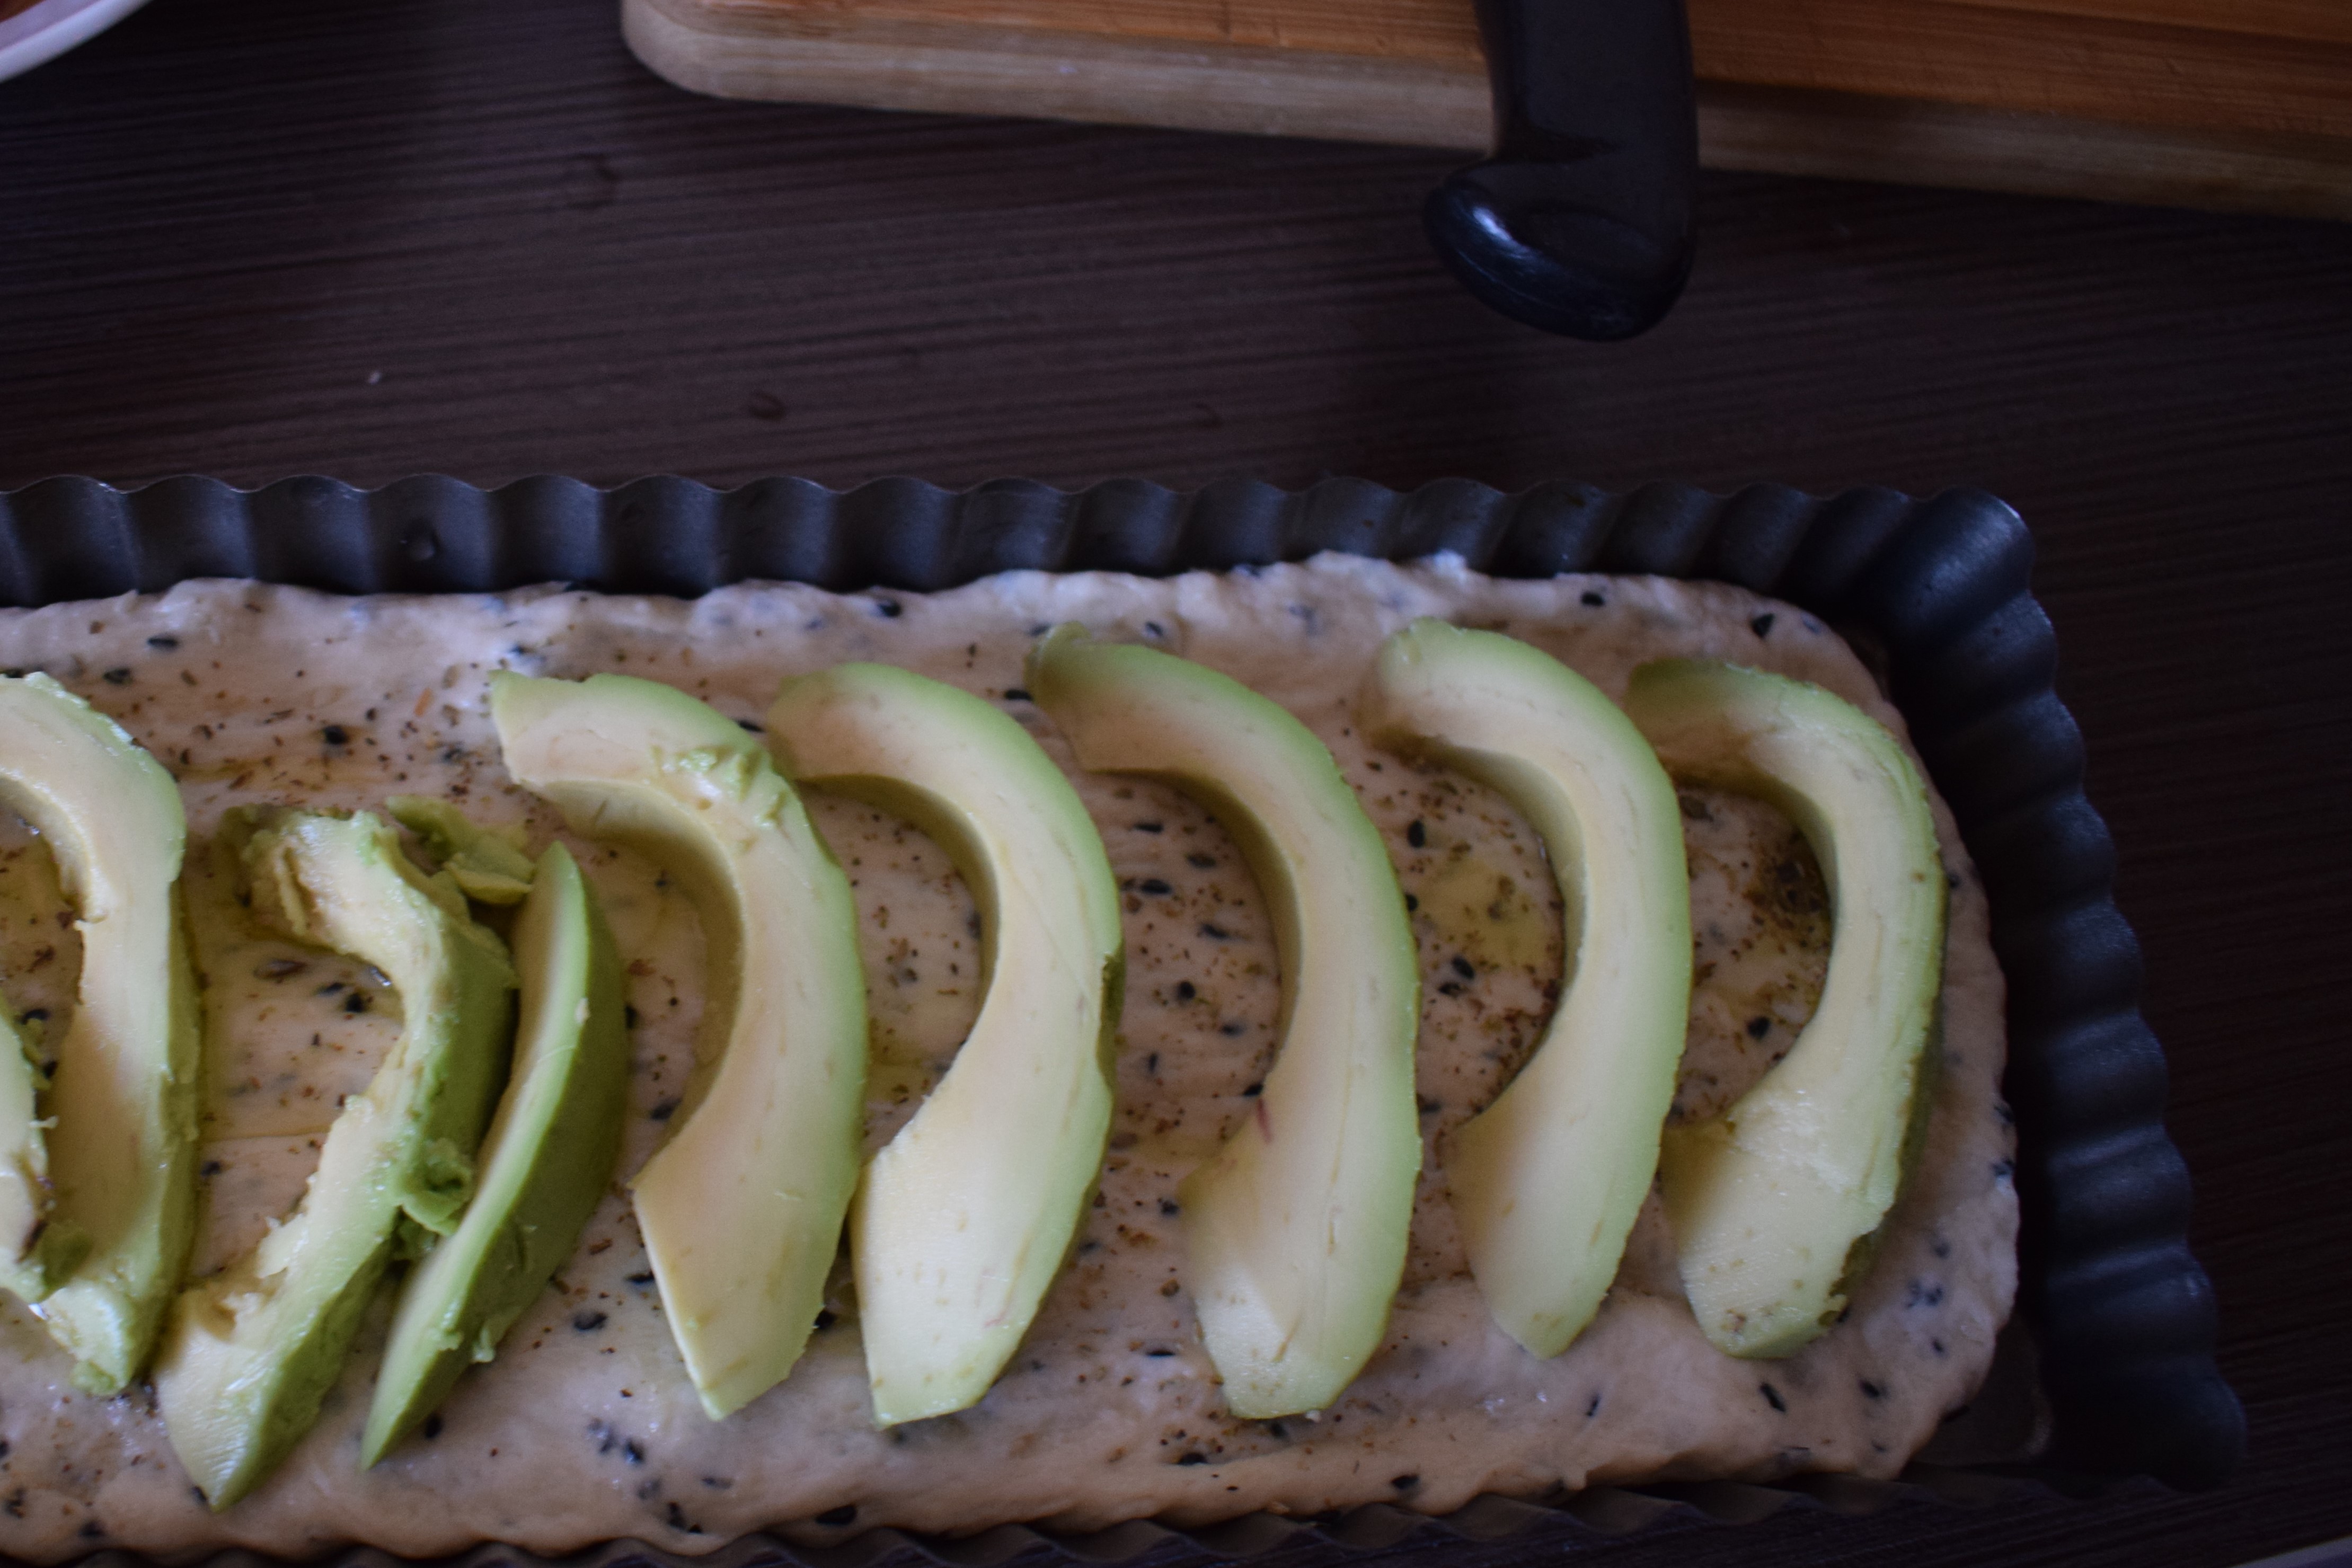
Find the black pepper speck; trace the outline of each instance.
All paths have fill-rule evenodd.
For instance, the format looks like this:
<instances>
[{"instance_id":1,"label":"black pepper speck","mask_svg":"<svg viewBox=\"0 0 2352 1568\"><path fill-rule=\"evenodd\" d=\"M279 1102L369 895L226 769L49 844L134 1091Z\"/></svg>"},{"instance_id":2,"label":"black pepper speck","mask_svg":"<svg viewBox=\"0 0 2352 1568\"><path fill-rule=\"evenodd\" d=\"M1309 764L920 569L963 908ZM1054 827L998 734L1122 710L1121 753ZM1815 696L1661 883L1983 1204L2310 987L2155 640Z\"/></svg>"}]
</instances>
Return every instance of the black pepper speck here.
<instances>
[{"instance_id":1,"label":"black pepper speck","mask_svg":"<svg viewBox=\"0 0 2352 1568\"><path fill-rule=\"evenodd\" d=\"M584 1333L591 1333L602 1328L608 1321L606 1313L601 1311L587 1311L576 1314L572 1321L574 1331Z\"/></svg>"},{"instance_id":2,"label":"black pepper speck","mask_svg":"<svg viewBox=\"0 0 2352 1568\"><path fill-rule=\"evenodd\" d=\"M1453 971L1465 980L1475 979L1476 971L1474 966L1464 956L1457 955L1450 961Z\"/></svg>"},{"instance_id":3,"label":"black pepper speck","mask_svg":"<svg viewBox=\"0 0 2352 1568\"><path fill-rule=\"evenodd\" d=\"M898 601L888 600L876 600L874 603L874 613L885 619L896 619L903 613L903 607Z\"/></svg>"},{"instance_id":4,"label":"black pepper speck","mask_svg":"<svg viewBox=\"0 0 2352 1568\"><path fill-rule=\"evenodd\" d=\"M1150 896L1164 896L1170 894L1172 891L1171 885L1163 880L1156 878L1143 880L1139 885L1139 891Z\"/></svg>"},{"instance_id":5,"label":"black pepper speck","mask_svg":"<svg viewBox=\"0 0 2352 1568\"><path fill-rule=\"evenodd\" d=\"M103 672L102 677L108 684L119 686L129 684L131 678L131 671L126 667L115 667Z\"/></svg>"},{"instance_id":6,"label":"black pepper speck","mask_svg":"<svg viewBox=\"0 0 2352 1568\"><path fill-rule=\"evenodd\" d=\"M1179 1002L1189 1002L1194 999L1197 995L1197 989L1192 981L1180 981L1174 988L1174 996Z\"/></svg>"},{"instance_id":7,"label":"black pepper speck","mask_svg":"<svg viewBox=\"0 0 2352 1568\"><path fill-rule=\"evenodd\" d=\"M1783 1397L1770 1383L1759 1384L1760 1391L1767 1403L1777 1412L1785 1414L1787 1409Z\"/></svg>"},{"instance_id":8,"label":"black pepper speck","mask_svg":"<svg viewBox=\"0 0 2352 1568\"><path fill-rule=\"evenodd\" d=\"M1416 849L1426 847L1427 838L1425 825L1423 820L1415 819L1407 827L1405 836L1410 846Z\"/></svg>"},{"instance_id":9,"label":"black pepper speck","mask_svg":"<svg viewBox=\"0 0 2352 1568\"><path fill-rule=\"evenodd\" d=\"M1751 1039L1761 1040L1770 1032L1772 1019L1769 1016L1759 1015L1750 1019L1746 1027L1746 1031Z\"/></svg>"},{"instance_id":10,"label":"black pepper speck","mask_svg":"<svg viewBox=\"0 0 2352 1568\"><path fill-rule=\"evenodd\" d=\"M1767 612L1755 617L1750 622L1751 630L1759 638L1769 637L1776 618L1774 613Z\"/></svg>"},{"instance_id":11,"label":"black pepper speck","mask_svg":"<svg viewBox=\"0 0 2352 1568\"><path fill-rule=\"evenodd\" d=\"M321 729L321 736L326 745L332 747L342 747L349 743L349 734L341 725L328 725Z\"/></svg>"},{"instance_id":12,"label":"black pepper speck","mask_svg":"<svg viewBox=\"0 0 2352 1568\"><path fill-rule=\"evenodd\" d=\"M1600 591L1587 591L1580 595L1581 603L1589 607L1603 607L1606 602L1605 597Z\"/></svg>"}]
</instances>

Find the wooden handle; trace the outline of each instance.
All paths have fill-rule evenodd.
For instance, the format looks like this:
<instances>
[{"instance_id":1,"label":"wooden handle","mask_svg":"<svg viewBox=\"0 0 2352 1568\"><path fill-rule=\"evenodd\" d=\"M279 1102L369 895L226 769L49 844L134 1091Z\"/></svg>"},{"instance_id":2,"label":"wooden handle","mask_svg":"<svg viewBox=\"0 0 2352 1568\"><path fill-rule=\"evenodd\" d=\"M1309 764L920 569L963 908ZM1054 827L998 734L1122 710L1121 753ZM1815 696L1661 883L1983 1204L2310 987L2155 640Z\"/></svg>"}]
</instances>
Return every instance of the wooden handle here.
<instances>
[{"instance_id":1,"label":"wooden handle","mask_svg":"<svg viewBox=\"0 0 2352 1568\"><path fill-rule=\"evenodd\" d=\"M1496 152L1487 161L1454 172L1428 198L1423 219L1436 252L1476 297L1507 316L1546 330L1600 342L1632 337L1660 320L1679 294L1690 270L1697 119L1684 0L1478 0L1477 10L1494 96Z\"/></svg>"}]
</instances>

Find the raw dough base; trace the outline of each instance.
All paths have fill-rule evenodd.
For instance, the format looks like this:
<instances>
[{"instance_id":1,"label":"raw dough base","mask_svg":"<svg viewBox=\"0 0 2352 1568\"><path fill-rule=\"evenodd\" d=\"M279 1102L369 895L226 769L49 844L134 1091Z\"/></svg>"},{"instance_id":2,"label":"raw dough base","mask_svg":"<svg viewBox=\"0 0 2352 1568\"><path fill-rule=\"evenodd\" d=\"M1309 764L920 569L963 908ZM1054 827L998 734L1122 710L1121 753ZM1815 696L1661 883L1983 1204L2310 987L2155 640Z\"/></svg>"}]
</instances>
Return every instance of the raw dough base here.
<instances>
[{"instance_id":1,"label":"raw dough base","mask_svg":"<svg viewBox=\"0 0 2352 1568\"><path fill-rule=\"evenodd\" d=\"M815 1542L879 1525L960 1532L1019 1520L1082 1531L1143 1515L1194 1524L1255 1510L1310 1513L1379 1500L1443 1513L1477 1496L1663 1478L1772 1478L1808 1469L1892 1475L1981 1380L2016 1284L2011 1131L2000 1099L2003 999L1980 887L1940 801L1936 810L1953 888L1941 1048L1927 1145L1845 1322L1786 1362L1737 1362L1706 1344L1682 1297L1654 1195L1600 1318L1563 1355L1539 1364L1494 1327L1464 1266L1442 1186L1448 1134L1507 1080L1539 1030L1560 966L1558 905L1534 836L1501 800L1468 781L1370 750L1352 730L1351 701L1381 637L1418 614L1507 631L1560 657L1616 695L1637 663L1667 654L1725 657L1819 682L1903 728L1850 650L1802 612L1726 587L1642 579L1487 580L1444 560L1406 567L1331 556L1304 565L1170 580L1013 573L931 597L744 585L688 601L540 591L494 597L350 599L244 583L191 582L162 594L0 614L0 667L46 669L121 720L181 778L196 836L244 800L373 809L390 792L441 793L546 841L553 813L507 781L485 706L485 673L501 665L564 677L610 670L665 680L755 721L783 677L855 657L904 664L1003 701L1067 768L1067 749L1017 690L1030 639L1063 619L1168 648L1226 671L1290 708L1333 747L1414 893L1426 998L1418 1070L1428 1147L1408 1270L1383 1349L1337 1406L1314 1418L1242 1423L1225 1416L1184 1294L1176 1183L1244 1116L1274 1046L1276 959L1256 890L1219 829L1179 794L1145 783L1076 776L1126 890L1129 977L1112 1152L1080 1247L1003 1381L971 1411L878 1434L867 1420L859 1340L846 1299L788 1381L722 1425L702 1416L670 1342L622 1187L611 1193L557 1283L451 1398L436 1427L364 1475L354 1461L385 1313L381 1302L311 1437L255 1496L216 1517L195 1500L144 1388L109 1402L74 1395L40 1326L13 1303L0 1316L0 1550L44 1561L109 1546L184 1554L233 1544L296 1556L352 1541L429 1557L488 1538L553 1554L619 1536L693 1552L765 1526ZM399 1005L354 967L202 915L209 1013L205 1270L245 1248L297 1195L338 1096L367 1081ZM1785 1050L1818 988L1825 928L1817 874L1784 821L1749 802L1687 795L1700 975L1678 1114L1718 1108ZM817 819L857 885L875 1028L869 1145L887 1139L947 1061L978 1003L970 902L938 848L870 808L820 800ZM577 843L631 965L636 1069L625 1174L655 1147L692 1071L701 945L690 907L632 856ZM19 836L0 845L0 983L17 1009L69 1010L77 957L45 857ZM222 893L192 838L191 901L217 912Z\"/></svg>"}]
</instances>

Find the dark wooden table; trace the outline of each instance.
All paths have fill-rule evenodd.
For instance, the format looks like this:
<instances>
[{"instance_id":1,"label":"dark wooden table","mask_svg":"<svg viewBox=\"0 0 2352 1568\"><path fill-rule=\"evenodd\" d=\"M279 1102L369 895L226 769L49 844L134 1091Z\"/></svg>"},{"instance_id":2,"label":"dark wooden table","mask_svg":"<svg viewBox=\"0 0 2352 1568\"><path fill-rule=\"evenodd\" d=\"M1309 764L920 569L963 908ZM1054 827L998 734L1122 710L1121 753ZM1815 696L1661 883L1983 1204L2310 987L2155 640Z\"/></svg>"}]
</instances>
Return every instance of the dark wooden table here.
<instances>
[{"instance_id":1,"label":"dark wooden table","mask_svg":"<svg viewBox=\"0 0 2352 1568\"><path fill-rule=\"evenodd\" d=\"M2223 1364L2251 1408L2252 1457L2228 1490L2176 1497L2148 1487L1974 1512L1922 1505L1860 1520L1808 1512L1600 1546L1606 1563L2226 1564L2351 1532L2352 1051L2343 1000L2352 819L2352 228L1767 178L1708 178L1699 269L1677 314L1645 340L1604 350L1548 340L1482 314L1427 257L1416 210L1447 160L1419 152L730 104L688 98L644 74L623 50L607 0L159 0L110 36L0 90L0 486L69 471L129 482L193 469L247 483L308 471L373 484L424 469L488 482L548 470L606 480L670 470L720 482L791 472L837 484L906 471L956 484L1012 473L1069 484L1133 473L1183 486L1234 473L1293 483L1349 472L1402 486L1457 474L1511 487L1550 477L1990 487L2039 530L2042 591L2067 651L2060 685L2090 737L2093 789L2123 848L2122 898L2148 950L2147 1009L2176 1063L2172 1124L2200 1184L2194 1237L2223 1305ZM1420 1539L1391 1553L1477 1564L1556 1554L1562 1531L1481 1548Z\"/></svg>"}]
</instances>

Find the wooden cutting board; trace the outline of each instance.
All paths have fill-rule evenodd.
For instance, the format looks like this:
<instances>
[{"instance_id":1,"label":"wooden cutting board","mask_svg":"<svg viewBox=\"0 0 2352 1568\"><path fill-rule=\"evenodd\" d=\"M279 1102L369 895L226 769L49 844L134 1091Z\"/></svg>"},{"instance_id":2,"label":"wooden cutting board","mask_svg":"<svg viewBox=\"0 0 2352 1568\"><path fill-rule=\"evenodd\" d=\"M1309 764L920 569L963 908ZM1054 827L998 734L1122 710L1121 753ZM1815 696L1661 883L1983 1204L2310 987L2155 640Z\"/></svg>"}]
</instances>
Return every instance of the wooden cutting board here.
<instances>
[{"instance_id":1,"label":"wooden cutting board","mask_svg":"<svg viewBox=\"0 0 2352 1568\"><path fill-rule=\"evenodd\" d=\"M2352 218L2352 0L1688 0L1700 94L1701 160L1710 166ZM1488 135L1487 87L1470 0L622 0L627 39L648 66L684 87L719 95L1383 141L1476 150Z\"/></svg>"}]
</instances>

